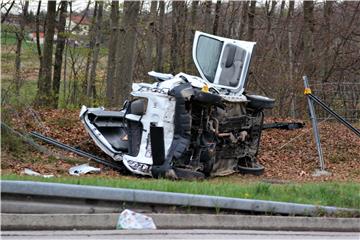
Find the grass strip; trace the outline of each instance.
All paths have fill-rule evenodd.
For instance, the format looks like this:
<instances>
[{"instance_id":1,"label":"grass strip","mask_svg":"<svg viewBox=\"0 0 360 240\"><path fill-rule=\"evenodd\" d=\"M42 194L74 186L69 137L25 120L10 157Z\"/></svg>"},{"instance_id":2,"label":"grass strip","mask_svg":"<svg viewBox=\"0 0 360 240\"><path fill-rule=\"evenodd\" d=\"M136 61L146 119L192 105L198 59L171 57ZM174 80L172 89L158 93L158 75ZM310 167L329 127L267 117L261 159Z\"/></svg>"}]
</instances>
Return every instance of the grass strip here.
<instances>
[{"instance_id":1,"label":"grass strip","mask_svg":"<svg viewBox=\"0 0 360 240\"><path fill-rule=\"evenodd\" d=\"M28 176L23 176L11 174L1 176L2 180L17 180L32 181L49 182L84 185L101 186L120 188L136 189L183 193L198 194L239 198L266 200L330 206L360 209L360 184L347 182L306 183L298 184L272 184L260 182L240 183L230 183L226 181L218 181L215 183L210 180L198 181L174 181L162 179L135 178L131 177L111 177L87 176L75 177L69 176L63 177L47 178Z\"/></svg>"}]
</instances>

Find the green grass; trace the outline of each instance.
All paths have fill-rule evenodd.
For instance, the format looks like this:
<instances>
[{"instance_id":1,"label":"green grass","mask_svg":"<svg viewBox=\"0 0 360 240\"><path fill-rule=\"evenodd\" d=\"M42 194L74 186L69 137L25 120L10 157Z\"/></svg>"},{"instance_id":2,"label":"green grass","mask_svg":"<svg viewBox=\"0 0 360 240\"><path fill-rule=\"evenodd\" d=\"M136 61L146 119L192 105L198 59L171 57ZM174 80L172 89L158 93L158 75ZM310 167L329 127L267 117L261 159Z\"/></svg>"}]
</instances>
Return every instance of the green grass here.
<instances>
[{"instance_id":1,"label":"green grass","mask_svg":"<svg viewBox=\"0 0 360 240\"><path fill-rule=\"evenodd\" d=\"M10 81L3 81L2 84L2 96L6 95L5 100L5 102L15 106L26 106L31 103L32 103L35 98L37 91L37 82L32 80L28 81L25 81L20 89L20 92L18 97L14 92L14 87L12 83L12 86Z\"/></svg>"},{"instance_id":2,"label":"green grass","mask_svg":"<svg viewBox=\"0 0 360 240\"><path fill-rule=\"evenodd\" d=\"M14 47L15 49L17 40L14 30L12 30L7 32L5 31L1 31L1 45L4 46ZM25 37L22 43L23 50L24 49L35 51L33 52L37 54L37 50L36 43L30 40L29 39L27 35L28 35L28 32L25 32Z\"/></svg>"},{"instance_id":3,"label":"green grass","mask_svg":"<svg viewBox=\"0 0 360 240\"><path fill-rule=\"evenodd\" d=\"M3 31L1 31L1 45L15 45L16 43L16 36L14 32L14 28L11 32Z\"/></svg>"},{"instance_id":4,"label":"green grass","mask_svg":"<svg viewBox=\"0 0 360 240\"><path fill-rule=\"evenodd\" d=\"M293 184L273 185L259 182L243 183L231 183L227 181L221 181L213 182L212 180L196 181L173 181L161 179L149 179L141 178L137 179L126 177L115 177L117 178L88 176L76 177L58 177L49 179L45 179L40 177L24 176L10 174L1 176L3 180L20 180L65 183L72 184L103 186L121 188L139 189L196 194L200 194L240 198L257 199L299 203L321 205L343 207L360 209L360 184L356 183L337 183L333 182L327 183L315 183Z\"/></svg>"}]
</instances>

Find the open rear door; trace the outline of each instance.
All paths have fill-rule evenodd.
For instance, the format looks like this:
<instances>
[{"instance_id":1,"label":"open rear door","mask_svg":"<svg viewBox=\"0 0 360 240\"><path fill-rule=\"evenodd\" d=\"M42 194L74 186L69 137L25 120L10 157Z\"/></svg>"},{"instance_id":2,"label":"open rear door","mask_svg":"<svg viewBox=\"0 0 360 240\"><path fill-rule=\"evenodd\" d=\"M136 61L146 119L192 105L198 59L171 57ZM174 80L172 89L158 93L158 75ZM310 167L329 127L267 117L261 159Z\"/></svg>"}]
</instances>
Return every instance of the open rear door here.
<instances>
[{"instance_id":1,"label":"open rear door","mask_svg":"<svg viewBox=\"0 0 360 240\"><path fill-rule=\"evenodd\" d=\"M242 92L247 78L251 58L254 47L256 43L254 42L242 41L220 37L197 31L195 34L193 48L193 60L202 78L206 81L218 88L227 89L233 92Z\"/></svg>"}]
</instances>

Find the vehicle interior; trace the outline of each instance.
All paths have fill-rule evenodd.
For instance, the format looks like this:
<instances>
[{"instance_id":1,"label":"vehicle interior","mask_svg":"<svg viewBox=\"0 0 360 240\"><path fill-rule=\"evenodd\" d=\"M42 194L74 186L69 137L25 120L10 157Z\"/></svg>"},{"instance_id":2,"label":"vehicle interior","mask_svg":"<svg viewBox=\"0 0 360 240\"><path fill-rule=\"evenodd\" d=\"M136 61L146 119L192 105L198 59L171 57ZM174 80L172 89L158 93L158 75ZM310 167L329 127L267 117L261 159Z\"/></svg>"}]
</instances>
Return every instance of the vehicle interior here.
<instances>
[{"instance_id":1,"label":"vehicle interior","mask_svg":"<svg viewBox=\"0 0 360 240\"><path fill-rule=\"evenodd\" d=\"M223 47L224 43L222 41L206 36L201 35L199 38L197 45L196 54L196 58L201 70L205 76L208 81L215 84L225 86L232 87L236 88L238 86L240 77L243 69L243 65L246 57L246 52L247 51L236 45L228 43ZM219 58L221 70L220 75L217 71L219 66ZM219 74L219 77L216 76Z\"/></svg>"}]
</instances>

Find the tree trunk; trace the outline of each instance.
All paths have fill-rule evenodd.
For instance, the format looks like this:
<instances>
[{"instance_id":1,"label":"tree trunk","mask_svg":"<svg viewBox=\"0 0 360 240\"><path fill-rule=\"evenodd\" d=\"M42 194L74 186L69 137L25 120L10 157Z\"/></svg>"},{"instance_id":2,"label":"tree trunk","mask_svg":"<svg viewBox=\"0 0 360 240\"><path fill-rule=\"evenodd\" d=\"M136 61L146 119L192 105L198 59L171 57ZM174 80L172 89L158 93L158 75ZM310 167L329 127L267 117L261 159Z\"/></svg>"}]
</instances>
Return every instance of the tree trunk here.
<instances>
[{"instance_id":1,"label":"tree trunk","mask_svg":"<svg viewBox=\"0 0 360 240\"><path fill-rule=\"evenodd\" d=\"M65 28L66 22L66 18L67 6L68 2L66 1L61 1L61 5L59 15L59 20L57 30L58 28L58 35L56 47L55 58L54 68L53 81L52 90L53 88L53 102L52 104L54 108L57 108L59 99L60 91L61 72L62 68L63 54L66 38Z\"/></svg>"},{"instance_id":2,"label":"tree trunk","mask_svg":"<svg viewBox=\"0 0 360 240\"><path fill-rule=\"evenodd\" d=\"M248 13L248 25L247 40L250 41L254 40L254 30L255 32L254 20L256 12L256 0L252 0L251 2L250 0L250 7Z\"/></svg>"},{"instance_id":3,"label":"tree trunk","mask_svg":"<svg viewBox=\"0 0 360 240\"><path fill-rule=\"evenodd\" d=\"M13 1L12 2L7 10L3 15L1 21L1 23L4 23L13 6L15 2L15 0Z\"/></svg>"},{"instance_id":4,"label":"tree trunk","mask_svg":"<svg viewBox=\"0 0 360 240\"><path fill-rule=\"evenodd\" d=\"M151 0L150 13L150 14L147 26L147 39L146 58L146 69L143 70L147 71L145 72L153 70L153 55L155 39L155 25L157 13L157 1L155 0Z\"/></svg>"},{"instance_id":5,"label":"tree trunk","mask_svg":"<svg viewBox=\"0 0 360 240\"><path fill-rule=\"evenodd\" d=\"M179 16L178 21L179 30L178 30L180 38L178 48L182 50L177 52L179 52L180 61L181 65L181 71L183 72L187 72L186 58L187 52L186 50L185 52L186 47L187 25L186 26L187 20L187 6L186 1L180 1L181 5L180 6L180 12Z\"/></svg>"},{"instance_id":6,"label":"tree trunk","mask_svg":"<svg viewBox=\"0 0 360 240\"><path fill-rule=\"evenodd\" d=\"M212 2L213 1L205 1L205 11L203 21L203 28L206 33L211 33L212 27L213 25L211 19Z\"/></svg>"},{"instance_id":7,"label":"tree trunk","mask_svg":"<svg viewBox=\"0 0 360 240\"><path fill-rule=\"evenodd\" d=\"M68 39L66 39L65 44L64 64L63 75L63 96L65 106L66 104L66 97L68 84L67 83L67 64L68 56L69 44ZM69 19L71 19L72 13L72 3L70 0L69 5L70 10L69 13ZM67 29L70 33L71 24L71 21L68 21L68 24ZM86 10L87 12L87 9Z\"/></svg>"},{"instance_id":8,"label":"tree trunk","mask_svg":"<svg viewBox=\"0 0 360 240\"><path fill-rule=\"evenodd\" d=\"M194 36L196 29L196 20L199 1L192 1L191 7L190 18L190 22L188 38L188 62L187 66L188 72L190 68L190 72L188 73L192 73L193 71L193 67L194 65L192 59L192 47Z\"/></svg>"},{"instance_id":9,"label":"tree trunk","mask_svg":"<svg viewBox=\"0 0 360 240\"><path fill-rule=\"evenodd\" d=\"M116 59L116 49L118 38L119 15L119 1L112 1L111 5L110 26L111 34L110 32L109 47L108 62L107 71L106 92L107 101L110 105L115 102L114 101L114 76L116 68L115 69L116 65L115 63Z\"/></svg>"},{"instance_id":10,"label":"tree trunk","mask_svg":"<svg viewBox=\"0 0 360 240\"><path fill-rule=\"evenodd\" d=\"M163 1L159 1L159 10L158 27L159 25L157 32L157 43L156 50L157 54L156 69L157 71L162 72L163 70L163 56L164 36L164 22L165 6L165 2Z\"/></svg>"},{"instance_id":11,"label":"tree trunk","mask_svg":"<svg viewBox=\"0 0 360 240\"><path fill-rule=\"evenodd\" d=\"M40 43L40 20L39 18L41 6L41 1L39 1L38 4L36 16L36 43L38 55L40 64L39 69L39 76L41 75L42 69L42 55Z\"/></svg>"},{"instance_id":12,"label":"tree trunk","mask_svg":"<svg viewBox=\"0 0 360 240\"><path fill-rule=\"evenodd\" d=\"M282 0L281 2L279 14L279 21L278 21L279 23L282 17L283 19L285 4L285 0Z\"/></svg>"},{"instance_id":13,"label":"tree trunk","mask_svg":"<svg viewBox=\"0 0 360 240\"><path fill-rule=\"evenodd\" d=\"M313 72L314 68L313 67L312 60L314 49L313 43L314 25L314 18L313 14L314 6L314 2L312 1L305 1L303 2L304 22L304 32L303 36L304 50L304 56L303 60L304 68L304 74L308 76L311 76Z\"/></svg>"},{"instance_id":14,"label":"tree trunk","mask_svg":"<svg viewBox=\"0 0 360 240\"><path fill-rule=\"evenodd\" d=\"M19 95L19 91L22 84L21 69L21 58L22 42L24 38L24 28L25 28L27 12L28 12L29 1L25 1L25 4L23 10L23 14L20 23L20 32L16 34L16 38L17 42L16 47L15 68L15 89L16 95Z\"/></svg>"},{"instance_id":15,"label":"tree trunk","mask_svg":"<svg viewBox=\"0 0 360 240\"><path fill-rule=\"evenodd\" d=\"M133 79L133 70L135 58L136 36L138 18L140 7L140 1L124 1L124 14L118 42L117 62L116 73L116 84L115 101L118 106L124 102L127 99Z\"/></svg>"},{"instance_id":16,"label":"tree trunk","mask_svg":"<svg viewBox=\"0 0 360 240\"><path fill-rule=\"evenodd\" d=\"M172 4L172 8L171 27L172 25L171 34L170 55L170 72L174 73L177 72L178 64L178 60L179 56L178 55L179 39L178 35L179 33L179 29L178 24L180 24L179 22L179 18L181 6L181 2L179 1L173 1Z\"/></svg>"},{"instance_id":17,"label":"tree trunk","mask_svg":"<svg viewBox=\"0 0 360 240\"><path fill-rule=\"evenodd\" d=\"M292 0L289 2L288 17L287 15L288 31L288 47L289 67L289 79L290 83L294 86L293 89L291 99L291 115L294 119L297 117L296 112L296 84L294 81L294 76L293 78L294 73L294 69L293 48L292 38L294 36L292 35L293 29L293 18L294 8L295 2Z\"/></svg>"},{"instance_id":18,"label":"tree trunk","mask_svg":"<svg viewBox=\"0 0 360 240\"><path fill-rule=\"evenodd\" d=\"M229 2L230 11L230 15L228 19L227 37L232 38L236 38L237 34L235 27L236 26L236 22L238 18L238 14L240 11L241 5L241 1L232 1L234 2Z\"/></svg>"},{"instance_id":19,"label":"tree trunk","mask_svg":"<svg viewBox=\"0 0 360 240\"><path fill-rule=\"evenodd\" d=\"M52 64L53 46L55 30L56 5L56 1L49 1L47 5L46 26L44 44L43 55L42 62L43 60L42 66L43 70L39 76L39 80L38 89L36 100L36 105L41 106L49 106L51 103L51 96L52 90L51 92L52 72Z\"/></svg>"},{"instance_id":20,"label":"tree trunk","mask_svg":"<svg viewBox=\"0 0 360 240\"><path fill-rule=\"evenodd\" d=\"M86 62L85 73L82 85L84 95L86 95L88 96L87 92L89 79L89 74L92 56L93 51L92 50L94 47L96 40L96 36L94 32L95 30L97 10L98 8L98 1L96 1L95 4L91 25L89 32L89 47Z\"/></svg>"},{"instance_id":21,"label":"tree trunk","mask_svg":"<svg viewBox=\"0 0 360 240\"><path fill-rule=\"evenodd\" d=\"M94 33L95 35L95 42L93 50L93 56L89 80L87 86L87 96L93 99L96 97L96 85L95 87L96 79L96 71L99 55L101 40L102 35L101 28L102 24L103 6L104 2L102 1L98 1L98 9L96 17L96 24Z\"/></svg>"},{"instance_id":22,"label":"tree trunk","mask_svg":"<svg viewBox=\"0 0 360 240\"><path fill-rule=\"evenodd\" d=\"M267 29L266 34L269 34L271 30L272 26L272 16L274 12L277 2L273 0L271 1L271 5L267 0L265 4L266 5L266 9L267 23Z\"/></svg>"},{"instance_id":23,"label":"tree trunk","mask_svg":"<svg viewBox=\"0 0 360 240\"><path fill-rule=\"evenodd\" d=\"M213 34L216 35L218 31L219 21L221 9L221 1L219 0L217 0L215 7L215 14L213 28Z\"/></svg>"},{"instance_id":24,"label":"tree trunk","mask_svg":"<svg viewBox=\"0 0 360 240\"><path fill-rule=\"evenodd\" d=\"M243 34L245 31L245 26L247 22L248 18L248 9L249 3L248 1L244 1L242 5L241 16L239 27L238 39L242 39Z\"/></svg>"},{"instance_id":25,"label":"tree trunk","mask_svg":"<svg viewBox=\"0 0 360 240\"><path fill-rule=\"evenodd\" d=\"M323 17L324 15L324 26L323 24L324 30L324 39L325 37L324 46L324 52L322 56L322 62L321 73L323 81L327 81L327 74L329 70L329 49L331 45L331 23L330 21L332 13L333 1L326 0L324 4Z\"/></svg>"},{"instance_id":26,"label":"tree trunk","mask_svg":"<svg viewBox=\"0 0 360 240\"><path fill-rule=\"evenodd\" d=\"M223 4L223 9L221 9L221 13L222 17L220 22L219 27L221 31L218 34L225 37L228 37L227 26L228 26L229 18L229 14L230 2L227 2Z\"/></svg>"}]
</instances>

